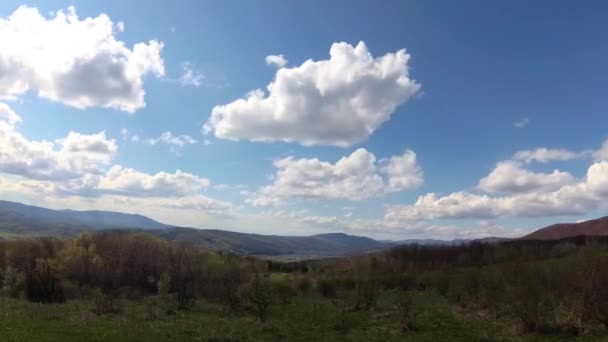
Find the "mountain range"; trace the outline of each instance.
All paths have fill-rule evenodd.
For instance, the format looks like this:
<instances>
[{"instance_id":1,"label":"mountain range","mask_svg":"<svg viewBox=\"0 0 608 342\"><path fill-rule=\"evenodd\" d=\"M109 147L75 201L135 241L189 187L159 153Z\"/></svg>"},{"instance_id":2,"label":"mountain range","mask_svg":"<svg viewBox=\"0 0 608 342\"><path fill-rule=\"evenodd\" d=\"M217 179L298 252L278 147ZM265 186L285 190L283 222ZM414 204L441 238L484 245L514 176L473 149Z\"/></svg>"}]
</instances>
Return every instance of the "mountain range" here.
<instances>
[{"instance_id":1,"label":"mountain range","mask_svg":"<svg viewBox=\"0 0 608 342\"><path fill-rule=\"evenodd\" d=\"M288 259L344 256L389 247L391 243L378 241L370 238L338 233L321 234L310 236L283 236L250 234L214 229L201 229L176 227L164 224L141 215L104 211L55 210L6 201L0 201L0 237L35 236L68 237L84 232L108 230L124 230L139 231L144 230L148 233L171 241L188 241L200 247L207 249L244 255L271 256L275 257L281 255Z\"/></svg>"},{"instance_id":2,"label":"mountain range","mask_svg":"<svg viewBox=\"0 0 608 342\"><path fill-rule=\"evenodd\" d=\"M342 233L332 233L307 236L288 236L249 234L215 229L201 229L178 227L167 225L141 215L104 211L96 211L56 210L0 200L0 237L7 238L22 236L35 236L68 237L84 232L108 230L121 230L144 231L170 241L188 241L200 247L210 250L288 260L293 259L334 257L358 254L407 244L430 245L453 245L470 243L476 241L487 243L494 243L506 240L506 238L494 237L472 240L461 239L451 240L416 239L397 241L379 241L367 237L355 236ZM539 240L559 239L582 235L599 236L608 235L608 217L576 223L560 223L543 228L518 239Z\"/></svg>"}]
</instances>

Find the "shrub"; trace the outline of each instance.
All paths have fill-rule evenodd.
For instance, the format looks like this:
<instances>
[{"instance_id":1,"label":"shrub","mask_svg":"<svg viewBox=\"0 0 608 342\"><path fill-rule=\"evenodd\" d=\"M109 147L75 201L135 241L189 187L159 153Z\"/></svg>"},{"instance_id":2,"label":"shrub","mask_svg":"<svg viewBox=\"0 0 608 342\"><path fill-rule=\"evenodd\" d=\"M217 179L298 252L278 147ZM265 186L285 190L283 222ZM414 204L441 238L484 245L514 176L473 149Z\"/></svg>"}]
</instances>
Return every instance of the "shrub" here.
<instances>
[{"instance_id":1,"label":"shrub","mask_svg":"<svg viewBox=\"0 0 608 342\"><path fill-rule=\"evenodd\" d=\"M337 296L336 283L328 279L324 278L321 278L317 283L317 288L320 294L324 297L330 299L335 299Z\"/></svg>"},{"instance_id":2,"label":"shrub","mask_svg":"<svg viewBox=\"0 0 608 342\"><path fill-rule=\"evenodd\" d=\"M53 260L45 258L37 258L34 269L25 275L25 293L27 298L31 301L45 303L60 303L65 301L65 299L57 273Z\"/></svg>"},{"instance_id":3,"label":"shrub","mask_svg":"<svg viewBox=\"0 0 608 342\"><path fill-rule=\"evenodd\" d=\"M266 321L268 311L271 303L272 293L271 287L269 281L261 276L258 272L245 289L244 292L244 296L247 301L247 308L255 314L258 319L262 322Z\"/></svg>"},{"instance_id":4,"label":"shrub","mask_svg":"<svg viewBox=\"0 0 608 342\"><path fill-rule=\"evenodd\" d=\"M291 301L297 294L295 290L292 286L292 282L286 279L281 281L280 281L275 284L275 292L282 304L289 304Z\"/></svg>"},{"instance_id":5,"label":"shrub","mask_svg":"<svg viewBox=\"0 0 608 342\"><path fill-rule=\"evenodd\" d=\"M171 285L171 281L170 277L168 273L164 272L161 275L157 285L158 291L158 297L159 303L166 315L170 315L175 313L177 309L173 299L170 293Z\"/></svg>"},{"instance_id":6,"label":"shrub","mask_svg":"<svg viewBox=\"0 0 608 342\"><path fill-rule=\"evenodd\" d=\"M247 275L238 265L230 264L217 271L214 287L215 298L219 299L230 311L237 311L241 307L242 301L242 288L247 280Z\"/></svg>"},{"instance_id":7,"label":"shrub","mask_svg":"<svg viewBox=\"0 0 608 342\"><path fill-rule=\"evenodd\" d=\"M310 279L307 277L302 277L304 278L300 278L297 284L297 287L300 293L304 294L308 294L310 291L312 287L312 283Z\"/></svg>"},{"instance_id":8,"label":"shrub","mask_svg":"<svg viewBox=\"0 0 608 342\"><path fill-rule=\"evenodd\" d=\"M400 328L403 333L409 332L413 330L413 321L414 317L413 306L413 301L411 295L407 294L402 296L399 300L397 304L399 313L400 321Z\"/></svg>"},{"instance_id":9,"label":"shrub","mask_svg":"<svg viewBox=\"0 0 608 342\"><path fill-rule=\"evenodd\" d=\"M8 296L14 298L18 298L24 295L24 283L25 279L23 273L19 272L14 267L8 266L3 273L2 271L3 285L1 291L3 295Z\"/></svg>"},{"instance_id":10,"label":"shrub","mask_svg":"<svg viewBox=\"0 0 608 342\"><path fill-rule=\"evenodd\" d=\"M120 308L119 303L116 299L111 296L104 293L98 288L93 290L93 299L92 297L93 305L92 312L98 315L103 315L120 313L121 309Z\"/></svg>"}]
</instances>

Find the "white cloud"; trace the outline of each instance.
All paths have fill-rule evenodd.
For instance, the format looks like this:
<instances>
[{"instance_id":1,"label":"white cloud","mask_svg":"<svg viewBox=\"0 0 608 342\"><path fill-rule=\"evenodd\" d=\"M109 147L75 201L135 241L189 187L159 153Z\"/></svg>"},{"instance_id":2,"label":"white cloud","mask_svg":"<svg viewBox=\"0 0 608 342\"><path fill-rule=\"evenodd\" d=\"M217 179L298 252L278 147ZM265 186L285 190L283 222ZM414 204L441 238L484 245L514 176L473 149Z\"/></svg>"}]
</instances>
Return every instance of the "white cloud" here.
<instances>
[{"instance_id":1,"label":"white cloud","mask_svg":"<svg viewBox=\"0 0 608 342\"><path fill-rule=\"evenodd\" d=\"M164 64L161 54L163 44L155 40L144 43L137 43L131 48L126 47L124 42L117 40L114 35L114 25L107 15L101 14L94 18L79 19L74 8L70 6L66 11L60 10L52 17L46 18L35 8L21 6L7 18L0 18L0 81L0 98L12 99L30 90L37 91L39 96L82 109L95 106L113 108L129 112L133 112L145 106L142 78L149 72L159 77L164 75ZM119 22L116 26L119 32L124 29L124 25Z\"/></svg>"},{"instance_id":2,"label":"white cloud","mask_svg":"<svg viewBox=\"0 0 608 342\"><path fill-rule=\"evenodd\" d=\"M21 119L7 104L0 102L0 122L4 122L9 127L14 127L14 126L22 121Z\"/></svg>"},{"instance_id":3,"label":"white cloud","mask_svg":"<svg viewBox=\"0 0 608 342\"><path fill-rule=\"evenodd\" d=\"M7 121L0 121L0 172L24 176L32 179L49 180L62 180L81 177L88 173L99 173L105 166L109 165L117 150L117 145L113 139L107 139L104 131L96 134L87 135L74 132L70 132L65 138L54 141L41 141L29 140L19 133L12 124L21 121L10 109ZM8 107L0 106L5 112Z\"/></svg>"},{"instance_id":4,"label":"white cloud","mask_svg":"<svg viewBox=\"0 0 608 342\"><path fill-rule=\"evenodd\" d=\"M527 127L531 122L529 118L527 117L526 117L514 122L513 125L515 128L519 128L519 129Z\"/></svg>"},{"instance_id":5,"label":"white cloud","mask_svg":"<svg viewBox=\"0 0 608 342\"><path fill-rule=\"evenodd\" d=\"M159 199L157 202L158 205L164 208L193 211L204 212L216 216L232 216L235 209L234 205L229 202L221 201L201 195L197 195L193 196L181 197L175 200L165 199Z\"/></svg>"},{"instance_id":6,"label":"white cloud","mask_svg":"<svg viewBox=\"0 0 608 342\"><path fill-rule=\"evenodd\" d=\"M409 77L409 55L403 50L373 58L364 42L354 47L346 43L335 43L331 46L329 59L317 61L309 60L297 67L277 69L275 78L267 87L267 92L260 89L253 90L245 97L228 104L214 107L210 118L203 128L205 133L214 132L216 137L237 140L298 142L304 145L321 145L350 146L367 138L383 123L388 120L397 107L408 100L419 91L420 85Z\"/></svg>"},{"instance_id":7,"label":"white cloud","mask_svg":"<svg viewBox=\"0 0 608 342\"><path fill-rule=\"evenodd\" d=\"M272 65L277 67L280 68L284 67L287 63L288 62L286 58L281 54L277 55L270 55L266 56L265 60L268 65Z\"/></svg>"},{"instance_id":8,"label":"white cloud","mask_svg":"<svg viewBox=\"0 0 608 342\"><path fill-rule=\"evenodd\" d=\"M145 143L153 146L160 143L170 146L170 150L175 153L179 155L182 148L187 145L192 145L197 143L198 141L192 137L188 135L179 135L175 136L169 131L163 133L157 138L149 138L145 140Z\"/></svg>"},{"instance_id":9,"label":"white cloud","mask_svg":"<svg viewBox=\"0 0 608 342\"><path fill-rule=\"evenodd\" d=\"M360 147L350 155L343 157L334 164L316 159L296 159L292 157L285 158L275 161L274 165L277 170L273 178L273 184L262 188L248 200L248 203L258 206L282 204L286 198L299 198L334 199L359 200L382 195L390 192L411 190L420 186L423 182L422 173L416 163L416 154L408 149L403 155L392 157L389 161L387 167L382 167L377 163L375 155Z\"/></svg>"},{"instance_id":10,"label":"white cloud","mask_svg":"<svg viewBox=\"0 0 608 342\"><path fill-rule=\"evenodd\" d=\"M182 63L181 68L181 74L178 79L178 82L183 86L191 86L198 87L202 85L205 78L204 74L197 70L196 71L194 64L187 61Z\"/></svg>"},{"instance_id":11,"label":"white cloud","mask_svg":"<svg viewBox=\"0 0 608 342\"><path fill-rule=\"evenodd\" d=\"M534 162L547 163L553 161L566 161L582 157L585 153L578 153L570 151L563 149L556 149L538 148L534 150L525 150L516 152L512 159L516 160L521 161L528 163Z\"/></svg>"},{"instance_id":12,"label":"white cloud","mask_svg":"<svg viewBox=\"0 0 608 342\"><path fill-rule=\"evenodd\" d=\"M143 173L130 168L124 168L115 164L100 181L97 187L98 192L122 195L136 197L177 197L196 194L201 192L207 188L210 183L208 179L198 177L198 176L178 170L174 173L160 172L154 175Z\"/></svg>"},{"instance_id":13,"label":"white cloud","mask_svg":"<svg viewBox=\"0 0 608 342\"><path fill-rule=\"evenodd\" d=\"M514 161L504 161L497 164L496 168L487 176L480 180L479 184L479 188L488 193L524 193L536 191L547 191L559 189L565 185L575 183L576 179L570 174L566 172L555 170L551 173L545 173L533 172L522 167L521 163Z\"/></svg>"},{"instance_id":14,"label":"white cloud","mask_svg":"<svg viewBox=\"0 0 608 342\"><path fill-rule=\"evenodd\" d=\"M117 165L111 166L118 149L114 140L107 138L105 132L87 135L71 131L66 137L52 141L43 141L29 140L16 130L15 124L22 120L7 106L0 102L0 175L0 197L13 196L20 199L28 199L54 208L62 202L67 208L84 209L88 208L125 211L125 208L155 217L160 213L165 217L174 217L179 223L185 211L190 218L204 219L201 215L225 216L230 214L234 209L232 204L206 197L202 194L210 185L210 180L178 170L173 173L161 172L150 174ZM130 133L125 129L120 132L128 138ZM181 214L172 214L171 210L177 210Z\"/></svg>"},{"instance_id":15,"label":"white cloud","mask_svg":"<svg viewBox=\"0 0 608 342\"><path fill-rule=\"evenodd\" d=\"M588 169L587 178L587 183L592 191L602 196L608 196L608 161L602 161L594 164Z\"/></svg>"},{"instance_id":16,"label":"white cloud","mask_svg":"<svg viewBox=\"0 0 608 342\"><path fill-rule=\"evenodd\" d=\"M281 210L277 210L275 211L270 211L262 212L262 216L268 217L279 218L283 220L287 220L292 223L295 221L299 223L310 224L317 226L339 226L343 225L343 222L340 222L336 216L324 216L312 215L306 210L291 211Z\"/></svg>"},{"instance_id":17,"label":"white cloud","mask_svg":"<svg viewBox=\"0 0 608 342\"><path fill-rule=\"evenodd\" d=\"M416 155L412 150L407 150L403 155L391 157L385 170L388 176L388 192L395 192L414 189L420 187L424 181L422 172L416 161Z\"/></svg>"},{"instance_id":18,"label":"white cloud","mask_svg":"<svg viewBox=\"0 0 608 342\"><path fill-rule=\"evenodd\" d=\"M417 222L433 220L454 219L481 219L505 217L540 217L584 215L601 206L608 198L608 162L599 162L591 165L588 169L586 179L574 184L569 184L552 191L539 191L527 193L501 196L496 197L465 192L456 192L442 197L432 193L420 196L414 205L395 206L388 209L385 216L385 220L396 226Z\"/></svg>"},{"instance_id":19,"label":"white cloud","mask_svg":"<svg viewBox=\"0 0 608 342\"><path fill-rule=\"evenodd\" d=\"M604 141L601 148L593 153L593 157L598 161L608 161L608 140Z\"/></svg>"}]
</instances>

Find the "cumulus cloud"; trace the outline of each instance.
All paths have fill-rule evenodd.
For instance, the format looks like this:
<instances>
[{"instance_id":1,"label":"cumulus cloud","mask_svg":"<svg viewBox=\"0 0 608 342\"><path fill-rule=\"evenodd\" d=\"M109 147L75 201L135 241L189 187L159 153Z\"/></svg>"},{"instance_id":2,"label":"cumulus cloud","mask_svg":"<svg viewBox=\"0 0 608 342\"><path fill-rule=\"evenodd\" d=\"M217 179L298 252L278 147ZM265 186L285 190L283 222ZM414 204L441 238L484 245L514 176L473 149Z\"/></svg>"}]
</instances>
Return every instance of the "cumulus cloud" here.
<instances>
[{"instance_id":1,"label":"cumulus cloud","mask_svg":"<svg viewBox=\"0 0 608 342\"><path fill-rule=\"evenodd\" d=\"M284 67L287 63L287 59L281 54L277 55L270 55L266 56L265 60L268 65L272 65L277 67L280 68Z\"/></svg>"},{"instance_id":2,"label":"cumulus cloud","mask_svg":"<svg viewBox=\"0 0 608 342\"><path fill-rule=\"evenodd\" d=\"M4 122L7 126L11 128L22 121L21 119L7 104L0 102L0 122Z\"/></svg>"},{"instance_id":3,"label":"cumulus cloud","mask_svg":"<svg viewBox=\"0 0 608 342\"><path fill-rule=\"evenodd\" d=\"M316 61L308 60L299 66L278 68L274 79L264 90L258 89L252 91L245 97L224 105L214 107L210 117L203 128L205 133L213 132L219 138L237 140L298 142L304 145L332 145L344 147L350 146L365 139L387 120L399 105L407 101L419 91L420 85L409 77L409 54L402 50L379 57L373 57L364 42L354 46L344 43L335 43L330 47L330 59Z\"/></svg>"},{"instance_id":4,"label":"cumulus cloud","mask_svg":"<svg viewBox=\"0 0 608 342\"><path fill-rule=\"evenodd\" d=\"M587 183L590 189L596 193L603 196L608 196L608 161L602 161L594 164L588 169L587 178Z\"/></svg>"},{"instance_id":5,"label":"cumulus cloud","mask_svg":"<svg viewBox=\"0 0 608 342\"><path fill-rule=\"evenodd\" d=\"M273 184L260 189L252 198L248 199L248 203L258 206L275 205L283 203L283 199L290 198L306 198L360 200L385 194L391 192L411 190L420 186L423 182L423 175L416 162L416 156L414 152L407 149L403 155L392 157L388 162L388 166L383 167L378 163L374 154L360 147L350 155L343 157L334 164L316 159L296 159L292 157L284 158L273 162L276 169Z\"/></svg>"},{"instance_id":6,"label":"cumulus cloud","mask_svg":"<svg viewBox=\"0 0 608 342\"><path fill-rule=\"evenodd\" d=\"M565 185L553 191L540 191L528 193L499 196L480 195L467 192L457 192L442 196L432 193L420 196L414 205L395 206L388 209L384 219L394 225L400 225L427 220L456 219L483 219L505 217L533 217L570 216L587 214L597 208L608 199L608 162L593 163L589 168L585 179L576 183Z\"/></svg>"},{"instance_id":7,"label":"cumulus cloud","mask_svg":"<svg viewBox=\"0 0 608 342\"><path fill-rule=\"evenodd\" d=\"M64 138L53 141L39 141L26 139L21 133L16 131L14 124L21 119L9 109L10 115L6 115L7 120L0 120L0 172L24 176L28 178L43 180L62 180L81 177L85 174L101 172L111 161L117 150L117 146L114 140L107 138L105 132L88 135L71 132ZM5 112L8 107L0 106L0 110Z\"/></svg>"},{"instance_id":8,"label":"cumulus cloud","mask_svg":"<svg viewBox=\"0 0 608 342\"><path fill-rule=\"evenodd\" d=\"M117 40L114 34L124 29L124 25L119 22L116 26L107 15L101 14L94 18L90 17L81 20L77 15L74 7L58 11L52 17L46 18L35 8L21 6L6 18L0 18L0 81L0 98L12 99L30 90L36 91L39 96L82 109L95 106L118 109L123 111L132 112L145 107L142 77L150 73L162 78L164 74L164 63L161 55L163 44L155 40L144 43L137 43L131 48L127 47L124 42Z\"/></svg>"},{"instance_id":9,"label":"cumulus cloud","mask_svg":"<svg viewBox=\"0 0 608 342\"><path fill-rule=\"evenodd\" d=\"M100 192L107 193L125 195L136 197L177 197L199 193L208 187L210 183L208 179L198 177L198 176L178 170L174 173L160 172L154 175L147 174L133 169L115 165L107 173L100 181L97 188Z\"/></svg>"},{"instance_id":10,"label":"cumulus cloud","mask_svg":"<svg viewBox=\"0 0 608 342\"><path fill-rule=\"evenodd\" d=\"M534 150L525 150L516 152L512 159L516 160L521 161L528 163L534 162L547 163L553 161L566 161L582 157L585 153L578 153L570 151L563 149L556 149L538 148Z\"/></svg>"},{"instance_id":11,"label":"cumulus cloud","mask_svg":"<svg viewBox=\"0 0 608 342\"><path fill-rule=\"evenodd\" d=\"M412 150L407 150L403 155L391 157L385 170L385 171L388 176L388 185L387 192L395 192L414 189L422 185L424 181L422 172L416 161L416 155Z\"/></svg>"},{"instance_id":12,"label":"cumulus cloud","mask_svg":"<svg viewBox=\"0 0 608 342\"><path fill-rule=\"evenodd\" d=\"M593 153L593 157L598 161L608 161L608 140L607 140L603 143L602 147Z\"/></svg>"},{"instance_id":13,"label":"cumulus cloud","mask_svg":"<svg viewBox=\"0 0 608 342\"><path fill-rule=\"evenodd\" d=\"M567 172L556 170L550 173L533 172L522 167L521 163L514 161L504 161L497 164L496 168L487 176L481 179L479 183L479 188L484 191L490 193L524 193L536 191L547 191L559 189L565 185L576 182L576 178Z\"/></svg>"},{"instance_id":14,"label":"cumulus cloud","mask_svg":"<svg viewBox=\"0 0 608 342\"><path fill-rule=\"evenodd\" d=\"M3 197L9 194L38 200L45 199L45 204L68 203L78 206L88 203L94 208L108 208L112 210L124 210L124 206L120 208L112 207L117 203L123 203L130 208L137 208L143 213L155 215L160 209L184 210L195 216L201 213L217 216L225 216L234 210L232 204L207 197L202 194L210 185L210 180L178 170L172 173L162 172L151 174L117 165L111 166L118 149L115 140L108 138L104 132L93 134L86 134L71 132L65 137L51 141L43 141L30 140L17 131L16 125L21 121L20 117L4 104L0 102L0 174L0 193ZM128 130L123 130L122 133L128 138Z\"/></svg>"}]
</instances>

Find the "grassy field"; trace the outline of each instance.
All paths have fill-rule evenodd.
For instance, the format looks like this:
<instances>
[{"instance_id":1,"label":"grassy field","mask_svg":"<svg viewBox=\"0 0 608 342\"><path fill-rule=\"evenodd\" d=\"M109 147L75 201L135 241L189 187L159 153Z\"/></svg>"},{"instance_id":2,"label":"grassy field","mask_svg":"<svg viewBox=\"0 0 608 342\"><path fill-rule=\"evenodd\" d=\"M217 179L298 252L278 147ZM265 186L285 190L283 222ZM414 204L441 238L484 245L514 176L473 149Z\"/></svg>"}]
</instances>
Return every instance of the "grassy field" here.
<instances>
[{"instance_id":1,"label":"grassy field","mask_svg":"<svg viewBox=\"0 0 608 342\"><path fill-rule=\"evenodd\" d=\"M122 313L109 315L97 315L92 312L92 304L85 301L72 301L65 304L36 304L18 300L0 299L0 340L5 341L259 341L493 341L537 341L562 340L597 341L607 340L608 336L595 336L591 333L582 337L521 335L517 331L514 323L504 320L489 320L470 314L462 314L447 304L442 297L426 292L414 294L414 331L403 334L400 330L400 321L395 298L391 293L384 293L374 311L344 311L332 302L313 295L298 298L290 304L274 304L267 323L260 323L247 313L228 313L220 306L200 301L189 311L166 315L148 299L141 301L125 301L121 303Z\"/></svg>"}]
</instances>

